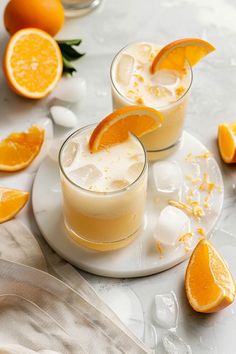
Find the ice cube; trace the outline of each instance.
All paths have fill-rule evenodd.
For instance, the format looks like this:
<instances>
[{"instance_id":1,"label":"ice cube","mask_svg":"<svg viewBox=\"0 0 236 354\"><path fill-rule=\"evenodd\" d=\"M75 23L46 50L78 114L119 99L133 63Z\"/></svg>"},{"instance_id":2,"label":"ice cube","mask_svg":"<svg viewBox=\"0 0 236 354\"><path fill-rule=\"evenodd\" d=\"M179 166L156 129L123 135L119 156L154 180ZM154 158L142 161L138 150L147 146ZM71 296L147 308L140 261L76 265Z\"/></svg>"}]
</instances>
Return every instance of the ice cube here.
<instances>
[{"instance_id":1,"label":"ice cube","mask_svg":"<svg viewBox=\"0 0 236 354\"><path fill-rule=\"evenodd\" d=\"M168 331L162 338L160 343L157 348L157 352L159 353L172 354L192 354L192 351L190 346L183 341L183 339L178 336L174 333L170 331Z\"/></svg>"},{"instance_id":2,"label":"ice cube","mask_svg":"<svg viewBox=\"0 0 236 354\"><path fill-rule=\"evenodd\" d=\"M129 184L129 182L125 179L116 179L118 180L113 180L111 183L111 185L112 189L117 190L122 189L128 186Z\"/></svg>"},{"instance_id":3,"label":"ice cube","mask_svg":"<svg viewBox=\"0 0 236 354\"><path fill-rule=\"evenodd\" d=\"M130 160L136 161L140 161L143 160L143 154L141 154L135 153L137 154L133 154L130 156Z\"/></svg>"},{"instance_id":4,"label":"ice cube","mask_svg":"<svg viewBox=\"0 0 236 354\"><path fill-rule=\"evenodd\" d=\"M153 84L159 85L160 86L169 87L171 86L173 88L178 86L180 82L180 78L178 72L171 70L162 69L162 70L157 71L152 80Z\"/></svg>"},{"instance_id":5,"label":"ice cube","mask_svg":"<svg viewBox=\"0 0 236 354\"><path fill-rule=\"evenodd\" d=\"M169 197L177 197L181 192L182 187L183 183L183 174L181 169L177 163L175 162L160 161L153 164L153 177L156 190L159 195Z\"/></svg>"},{"instance_id":6,"label":"ice cube","mask_svg":"<svg viewBox=\"0 0 236 354\"><path fill-rule=\"evenodd\" d=\"M50 108L50 112L52 116L54 122L58 125L69 128L72 127L76 126L77 122L77 116L69 109L65 107L61 106L53 106Z\"/></svg>"},{"instance_id":7,"label":"ice cube","mask_svg":"<svg viewBox=\"0 0 236 354\"><path fill-rule=\"evenodd\" d=\"M152 50L152 46L149 44L143 43L136 46L136 52L135 50L136 57L140 62L144 64L148 62L151 55Z\"/></svg>"},{"instance_id":8,"label":"ice cube","mask_svg":"<svg viewBox=\"0 0 236 354\"><path fill-rule=\"evenodd\" d=\"M53 92L52 95L60 100L72 103L78 102L83 100L86 95L87 87L85 79L84 79L80 77L62 77L62 78L57 86Z\"/></svg>"},{"instance_id":9,"label":"ice cube","mask_svg":"<svg viewBox=\"0 0 236 354\"><path fill-rule=\"evenodd\" d=\"M130 165L130 166L127 171L127 174L130 179L134 180L138 178L142 171L144 167L144 163L142 162L137 162Z\"/></svg>"},{"instance_id":10,"label":"ice cube","mask_svg":"<svg viewBox=\"0 0 236 354\"><path fill-rule=\"evenodd\" d=\"M70 172L70 176L74 182L82 186L83 187L89 187L93 184L98 181L99 178L103 176L102 172L94 165L93 164L89 164L78 168Z\"/></svg>"},{"instance_id":11,"label":"ice cube","mask_svg":"<svg viewBox=\"0 0 236 354\"><path fill-rule=\"evenodd\" d=\"M73 162L77 153L79 150L79 144L75 142L72 141L68 143L65 148L62 155L62 163L64 167L70 167Z\"/></svg>"},{"instance_id":12,"label":"ice cube","mask_svg":"<svg viewBox=\"0 0 236 354\"><path fill-rule=\"evenodd\" d=\"M129 84L134 68L134 66L135 58L128 54L122 54L118 63L117 68L117 79L119 83L119 80L122 84L127 85Z\"/></svg>"},{"instance_id":13,"label":"ice cube","mask_svg":"<svg viewBox=\"0 0 236 354\"><path fill-rule=\"evenodd\" d=\"M163 245L169 247L173 247L177 246L179 237L185 233L190 232L190 220L188 216L181 210L175 207L171 206L166 206L161 212L159 217L155 228L154 235L155 239Z\"/></svg>"},{"instance_id":14,"label":"ice cube","mask_svg":"<svg viewBox=\"0 0 236 354\"><path fill-rule=\"evenodd\" d=\"M114 285L110 287L107 286L98 290L99 294L105 302L114 312L128 328L132 331L141 339L143 339L144 331L144 318L143 311L141 303L139 299L133 291L129 288L125 286L118 287Z\"/></svg>"},{"instance_id":15,"label":"ice cube","mask_svg":"<svg viewBox=\"0 0 236 354\"><path fill-rule=\"evenodd\" d=\"M158 293L155 297L154 302L154 307L153 318L156 324L161 327L167 329L176 328L178 319L178 305L176 297L173 291L169 293L159 294Z\"/></svg>"}]
</instances>

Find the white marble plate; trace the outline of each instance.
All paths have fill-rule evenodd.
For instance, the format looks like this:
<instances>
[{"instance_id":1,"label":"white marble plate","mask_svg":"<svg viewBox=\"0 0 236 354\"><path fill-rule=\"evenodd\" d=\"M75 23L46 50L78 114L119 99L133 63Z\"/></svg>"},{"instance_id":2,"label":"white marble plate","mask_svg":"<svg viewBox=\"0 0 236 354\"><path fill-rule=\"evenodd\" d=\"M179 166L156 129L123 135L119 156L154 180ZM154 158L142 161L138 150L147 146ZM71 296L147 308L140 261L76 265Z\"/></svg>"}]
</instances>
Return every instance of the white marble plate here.
<instances>
[{"instance_id":1,"label":"white marble plate","mask_svg":"<svg viewBox=\"0 0 236 354\"><path fill-rule=\"evenodd\" d=\"M49 157L44 160L39 169L34 182L33 191L33 208L35 217L39 227L44 237L51 247L61 256L74 265L86 271L103 276L114 277L137 277L149 275L160 272L174 266L189 257L190 252L186 253L184 247L180 247L174 251L166 253L162 257L157 253L153 236L153 230L160 210L168 203L163 200L157 203L154 201L155 197L149 181L149 185L148 198L143 227L135 241L125 248L120 250L109 252L99 252L88 250L75 244L67 235L63 223L61 191L60 184L58 164ZM223 202L223 183L221 173L214 157L207 159L197 158L199 172L201 176L207 171L210 180L215 182L219 187L212 194L210 201L210 208L206 210L206 214L199 224L193 220L191 227L194 232L198 226L204 227L209 238L212 230L216 223L221 211ZM184 175L192 174L196 166L189 162L185 159L188 153L195 155L201 154L207 151L200 141L188 133L184 132L182 142L178 150L165 160L178 162ZM190 181L186 181L183 193L186 193L192 186ZM194 247L198 240L197 233L193 237L191 247ZM152 167L150 163L150 172Z\"/></svg>"}]
</instances>

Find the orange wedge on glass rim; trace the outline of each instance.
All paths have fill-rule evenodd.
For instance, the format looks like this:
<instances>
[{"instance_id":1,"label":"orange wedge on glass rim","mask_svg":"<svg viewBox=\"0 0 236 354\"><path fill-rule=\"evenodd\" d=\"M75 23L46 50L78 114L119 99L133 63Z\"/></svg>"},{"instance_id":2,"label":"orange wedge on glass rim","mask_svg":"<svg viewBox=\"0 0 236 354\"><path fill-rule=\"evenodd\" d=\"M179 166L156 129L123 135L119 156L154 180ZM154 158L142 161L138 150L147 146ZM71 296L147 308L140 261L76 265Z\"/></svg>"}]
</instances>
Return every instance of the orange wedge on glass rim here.
<instances>
[{"instance_id":1,"label":"orange wedge on glass rim","mask_svg":"<svg viewBox=\"0 0 236 354\"><path fill-rule=\"evenodd\" d=\"M43 143L44 139L44 129L35 125L31 126L27 132L21 132L19 133L15 132L11 134L6 138L0 142L0 171L17 171L22 169L28 166L34 159L39 153Z\"/></svg>"},{"instance_id":2,"label":"orange wedge on glass rim","mask_svg":"<svg viewBox=\"0 0 236 354\"><path fill-rule=\"evenodd\" d=\"M2 223L12 218L23 208L27 201L29 197L29 193L14 189L12 189L4 187L0 187L0 223Z\"/></svg>"},{"instance_id":3,"label":"orange wedge on glass rim","mask_svg":"<svg viewBox=\"0 0 236 354\"><path fill-rule=\"evenodd\" d=\"M219 125L218 130L218 144L220 153L223 160L227 163L236 163L236 122L233 122L229 123L223 123Z\"/></svg>"},{"instance_id":4,"label":"orange wedge on glass rim","mask_svg":"<svg viewBox=\"0 0 236 354\"><path fill-rule=\"evenodd\" d=\"M13 91L22 96L33 99L38 99L46 96L50 92L51 92L61 78L63 67L61 52L57 42L47 33L39 29L33 28L27 28L16 32L11 38L5 51L3 63L3 68L6 79Z\"/></svg>"},{"instance_id":5,"label":"orange wedge on glass rim","mask_svg":"<svg viewBox=\"0 0 236 354\"><path fill-rule=\"evenodd\" d=\"M187 38L174 41L165 46L161 49L153 60L150 70L153 75L157 70L164 69L176 70L180 71L184 69L187 61L191 66L193 66L209 53L215 50L215 47L209 43L201 39L193 38Z\"/></svg>"},{"instance_id":6,"label":"orange wedge on glass rim","mask_svg":"<svg viewBox=\"0 0 236 354\"><path fill-rule=\"evenodd\" d=\"M90 138L89 147L91 152L96 152L100 150L116 144L121 143L127 139L130 133L140 137L160 127L164 119L161 113L153 108L142 106L126 106L115 111L102 120L97 126L94 130Z\"/></svg>"},{"instance_id":7,"label":"orange wedge on glass rim","mask_svg":"<svg viewBox=\"0 0 236 354\"><path fill-rule=\"evenodd\" d=\"M216 312L230 305L234 300L236 292L234 280L226 264L213 245L207 240L203 238L198 244L194 250L191 257L186 271L185 282L185 286L187 297L191 306L195 311L205 313L211 313Z\"/></svg>"}]
</instances>

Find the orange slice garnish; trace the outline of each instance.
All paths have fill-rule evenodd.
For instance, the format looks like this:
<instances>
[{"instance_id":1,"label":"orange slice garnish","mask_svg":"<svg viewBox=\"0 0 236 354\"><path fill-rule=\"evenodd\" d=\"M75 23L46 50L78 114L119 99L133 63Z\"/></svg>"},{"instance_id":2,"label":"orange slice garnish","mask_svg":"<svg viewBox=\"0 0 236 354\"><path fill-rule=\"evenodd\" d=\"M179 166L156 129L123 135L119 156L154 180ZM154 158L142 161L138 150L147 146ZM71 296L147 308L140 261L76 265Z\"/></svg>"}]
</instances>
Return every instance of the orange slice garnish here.
<instances>
[{"instance_id":1,"label":"orange slice garnish","mask_svg":"<svg viewBox=\"0 0 236 354\"><path fill-rule=\"evenodd\" d=\"M174 41L163 47L158 53L152 62L150 70L152 74L161 69L166 69L182 71L186 65L186 61L192 66L193 66L209 53L215 50L214 46L207 42L203 40L195 38L187 38Z\"/></svg>"},{"instance_id":2,"label":"orange slice garnish","mask_svg":"<svg viewBox=\"0 0 236 354\"><path fill-rule=\"evenodd\" d=\"M227 163L236 163L236 122L231 122L233 123L224 123L219 125L218 130L218 144L220 153L223 160Z\"/></svg>"},{"instance_id":3,"label":"orange slice garnish","mask_svg":"<svg viewBox=\"0 0 236 354\"><path fill-rule=\"evenodd\" d=\"M207 240L203 238L198 244L194 250L191 257L186 271L185 284L186 293L190 304L195 311L206 313L216 312L231 304L234 300L236 291L234 281L227 265L211 243Z\"/></svg>"},{"instance_id":4,"label":"orange slice garnish","mask_svg":"<svg viewBox=\"0 0 236 354\"><path fill-rule=\"evenodd\" d=\"M10 134L9 136L0 142L0 171L17 171L22 169L28 166L34 159L38 154L40 150L44 140L44 129L41 128L35 125L33 125L27 132L15 133Z\"/></svg>"},{"instance_id":5,"label":"orange slice garnish","mask_svg":"<svg viewBox=\"0 0 236 354\"><path fill-rule=\"evenodd\" d=\"M27 201L29 197L29 193L28 192L24 192L19 190L2 187L0 187L0 223L2 223L12 218L23 208Z\"/></svg>"},{"instance_id":6,"label":"orange slice garnish","mask_svg":"<svg viewBox=\"0 0 236 354\"><path fill-rule=\"evenodd\" d=\"M12 36L6 49L3 63L3 67L6 79L13 91L22 96L34 99L38 99L44 97L54 88L61 77L63 66L61 53L57 42L47 33L39 29L31 28L27 28L17 32Z\"/></svg>"},{"instance_id":7,"label":"orange slice garnish","mask_svg":"<svg viewBox=\"0 0 236 354\"><path fill-rule=\"evenodd\" d=\"M115 111L102 120L97 126L90 137L89 146L91 152L95 152L108 147L112 145L120 143L124 141L128 138L130 132L139 137L140 137L160 127L164 118L160 112L154 109L149 107L139 106L126 106Z\"/></svg>"}]
</instances>

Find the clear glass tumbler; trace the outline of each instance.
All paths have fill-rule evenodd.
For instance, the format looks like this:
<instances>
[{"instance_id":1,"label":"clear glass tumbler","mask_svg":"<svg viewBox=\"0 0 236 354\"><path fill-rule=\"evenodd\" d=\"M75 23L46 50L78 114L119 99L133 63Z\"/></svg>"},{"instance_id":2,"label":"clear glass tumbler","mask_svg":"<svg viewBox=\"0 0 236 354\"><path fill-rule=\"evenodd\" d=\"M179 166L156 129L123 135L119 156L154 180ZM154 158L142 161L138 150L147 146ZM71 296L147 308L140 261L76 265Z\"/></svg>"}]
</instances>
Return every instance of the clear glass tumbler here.
<instances>
[{"instance_id":1,"label":"clear glass tumbler","mask_svg":"<svg viewBox=\"0 0 236 354\"><path fill-rule=\"evenodd\" d=\"M189 77L188 81L189 84L183 95L170 103L160 106L154 104L152 107L160 111L164 117L164 121L161 127L152 132L145 135L140 139L144 145L147 151L148 159L153 160L164 158L176 150L179 144L183 130L189 98L190 90L192 82L192 71L190 66L188 66L187 73ZM112 96L113 110L115 110L124 106L136 105L133 100L123 95L119 90L116 83L116 72L117 64L123 53L132 46L140 43L133 43L123 48L117 53L112 62L110 70L110 76Z\"/></svg>"},{"instance_id":2,"label":"clear glass tumbler","mask_svg":"<svg viewBox=\"0 0 236 354\"><path fill-rule=\"evenodd\" d=\"M138 231L142 224L146 200L146 196L148 168L146 152L141 142L135 137L140 145L144 156L144 166L138 178L127 186L119 190L104 192L93 191L82 187L73 182L65 172L63 159L64 157L64 152L68 145L76 139L77 142L84 137L85 132L91 133L95 125L91 126L87 126L78 130L68 137L61 147L59 155L60 176L61 180L63 199L64 221L67 231L74 241L88 248L101 251L107 251L117 249L128 245L136 236Z\"/></svg>"}]
</instances>

